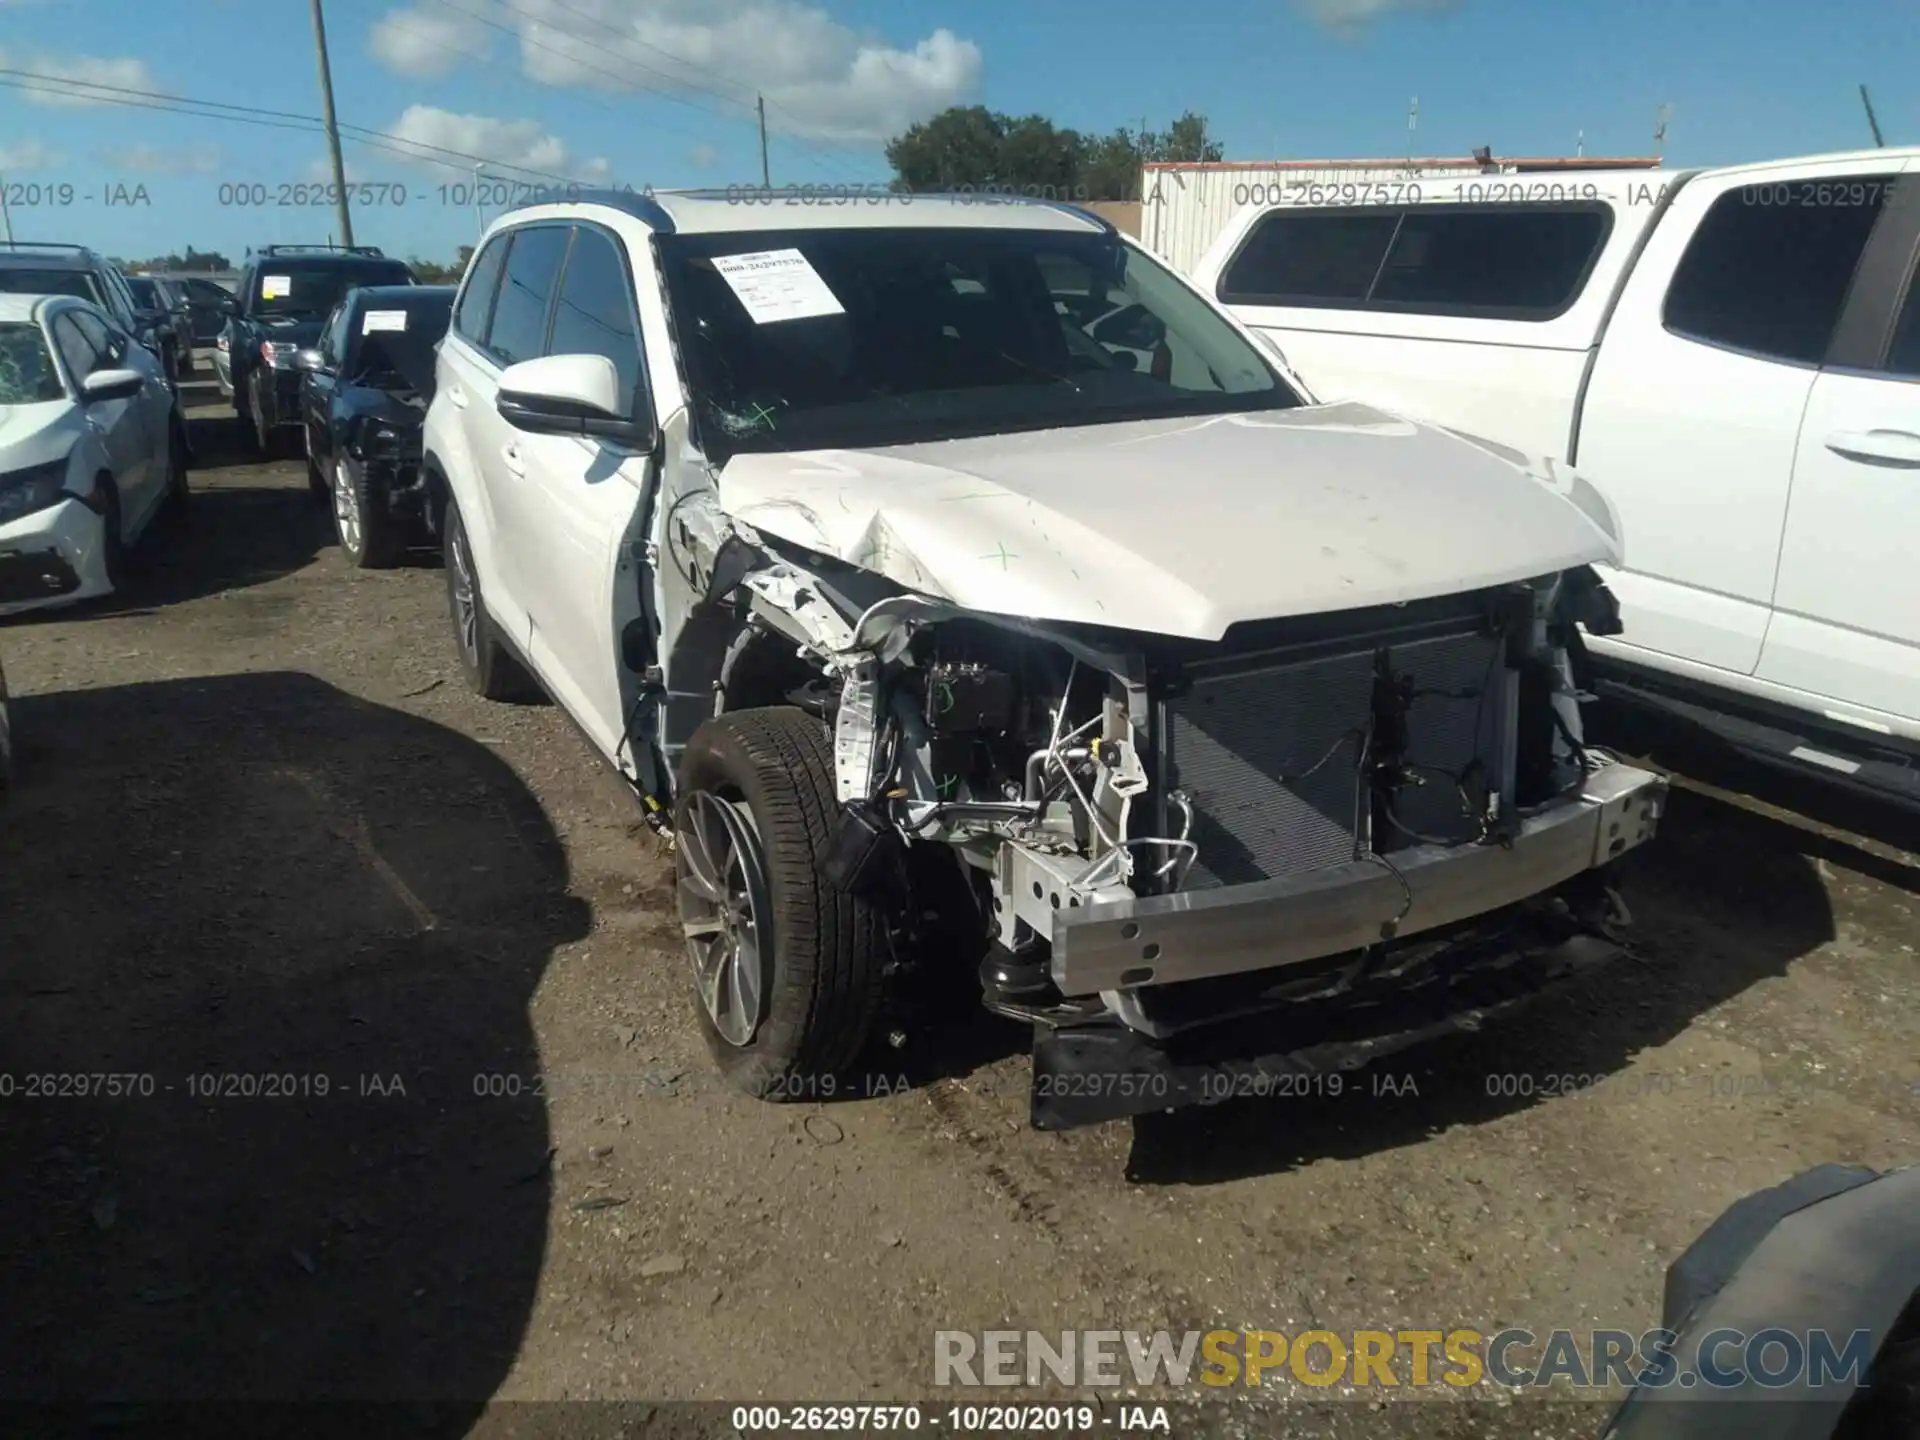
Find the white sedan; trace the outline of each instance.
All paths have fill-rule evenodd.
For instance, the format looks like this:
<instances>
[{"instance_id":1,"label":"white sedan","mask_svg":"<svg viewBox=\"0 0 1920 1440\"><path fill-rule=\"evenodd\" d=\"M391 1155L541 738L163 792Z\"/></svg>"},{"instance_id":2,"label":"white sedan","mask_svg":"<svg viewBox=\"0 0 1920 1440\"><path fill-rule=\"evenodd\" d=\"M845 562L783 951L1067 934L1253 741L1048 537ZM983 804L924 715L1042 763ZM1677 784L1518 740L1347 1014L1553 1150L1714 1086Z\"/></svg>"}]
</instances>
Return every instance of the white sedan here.
<instances>
[{"instance_id":1,"label":"white sedan","mask_svg":"<svg viewBox=\"0 0 1920 1440\"><path fill-rule=\"evenodd\" d=\"M110 594L121 584L125 554L169 503L183 507L188 497L186 427L160 362L95 306L73 297L0 294L0 616Z\"/></svg>"}]
</instances>

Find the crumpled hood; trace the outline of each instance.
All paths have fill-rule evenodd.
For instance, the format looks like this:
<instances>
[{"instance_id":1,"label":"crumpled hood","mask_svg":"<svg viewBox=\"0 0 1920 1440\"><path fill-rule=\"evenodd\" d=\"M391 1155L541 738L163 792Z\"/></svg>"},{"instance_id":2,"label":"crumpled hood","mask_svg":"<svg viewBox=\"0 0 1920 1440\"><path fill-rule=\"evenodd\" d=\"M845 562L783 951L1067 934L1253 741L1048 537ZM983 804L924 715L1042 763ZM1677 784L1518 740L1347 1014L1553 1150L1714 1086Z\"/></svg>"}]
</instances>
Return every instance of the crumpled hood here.
<instances>
[{"instance_id":1,"label":"crumpled hood","mask_svg":"<svg viewBox=\"0 0 1920 1440\"><path fill-rule=\"evenodd\" d=\"M1145 421L879 448L736 455L718 472L719 498L726 511L759 531L886 575L913 590L982 612L1212 640L1238 622L1405 602L1516 581L1619 556L1606 511L1460 437L1353 402L1334 405L1203 418Z\"/></svg>"},{"instance_id":2,"label":"crumpled hood","mask_svg":"<svg viewBox=\"0 0 1920 1440\"><path fill-rule=\"evenodd\" d=\"M49 463L68 457L81 432L80 411L69 399L24 405L0 405L0 474Z\"/></svg>"}]
</instances>

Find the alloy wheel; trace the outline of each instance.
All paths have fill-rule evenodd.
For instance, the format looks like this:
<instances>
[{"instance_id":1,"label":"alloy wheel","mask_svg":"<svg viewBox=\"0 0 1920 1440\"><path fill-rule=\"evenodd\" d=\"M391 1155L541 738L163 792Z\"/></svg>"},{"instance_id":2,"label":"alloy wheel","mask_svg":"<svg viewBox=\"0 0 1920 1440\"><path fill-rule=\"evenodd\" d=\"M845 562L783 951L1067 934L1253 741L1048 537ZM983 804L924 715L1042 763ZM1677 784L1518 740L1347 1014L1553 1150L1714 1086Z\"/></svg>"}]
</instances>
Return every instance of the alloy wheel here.
<instances>
[{"instance_id":1,"label":"alloy wheel","mask_svg":"<svg viewBox=\"0 0 1920 1440\"><path fill-rule=\"evenodd\" d=\"M360 555L363 541L361 505L357 486L345 460L336 462L332 489L334 513L342 548L355 557Z\"/></svg>"},{"instance_id":2,"label":"alloy wheel","mask_svg":"<svg viewBox=\"0 0 1920 1440\"><path fill-rule=\"evenodd\" d=\"M679 911L701 1003L717 1034L729 1044L739 1048L750 1043L761 1021L769 984L771 930L766 921L769 912L760 842L748 807L707 790L690 794L676 836Z\"/></svg>"},{"instance_id":3,"label":"alloy wheel","mask_svg":"<svg viewBox=\"0 0 1920 1440\"><path fill-rule=\"evenodd\" d=\"M451 586L458 637L464 659L472 668L479 665L478 611L471 556L464 530L459 528L453 535L448 549L451 566Z\"/></svg>"}]
</instances>

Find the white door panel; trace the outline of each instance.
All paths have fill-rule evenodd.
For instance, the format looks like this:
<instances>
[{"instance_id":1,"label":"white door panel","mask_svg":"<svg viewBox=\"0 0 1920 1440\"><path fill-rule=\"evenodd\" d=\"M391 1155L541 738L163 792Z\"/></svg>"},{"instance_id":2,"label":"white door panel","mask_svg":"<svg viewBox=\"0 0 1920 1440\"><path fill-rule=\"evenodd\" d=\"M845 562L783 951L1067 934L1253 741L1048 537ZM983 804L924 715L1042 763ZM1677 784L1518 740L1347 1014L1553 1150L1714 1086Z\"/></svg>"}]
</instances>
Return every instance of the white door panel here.
<instances>
[{"instance_id":1,"label":"white door panel","mask_svg":"<svg viewBox=\"0 0 1920 1440\"><path fill-rule=\"evenodd\" d=\"M1637 335L1623 357L1604 347L1586 404L1577 468L1609 497L1621 516L1626 570L1643 579L1650 615L1630 624L1633 642L1743 673L1753 672L1764 636L1791 479L1795 439L1815 371L1726 351L1661 332ZM1685 648L1694 634L1696 606L1715 639L1706 649ZM1732 609L1716 600L1746 603Z\"/></svg>"},{"instance_id":2,"label":"white door panel","mask_svg":"<svg viewBox=\"0 0 1920 1440\"><path fill-rule=\"evenodd\" d=\"M1233 310L1250 326L1270 336L1321 401L1355 400L1478 435L1532 454L1564 459L1572 423L1572 409L1586 361L1586 350L1479 343L1280 326L1259 318L1275 312L1237 305Z\"/></svg>"},{"instance_id":3,"label":"white door panel","mask_svg":"<svg viewBox=\"0 0 1920 1440\"><path fill-rule=\"evenodd\" d=\"M529 528L521 560L531 576L527 593L532 616L531 657L566 707L608 757L617 755L625 728L618 644L608 640L618 632L619 546L647 489L647 459L576 437L520 433L517 445L524 471L522 496L539 521Z\"/></svg>"},{"instance_id":4,"label":"white door panel","mask_svg":"<svg viewBox=\"0 0 1920 1440\"><path fill-rule=\"evenodd\" d=\"M1915 564L1914 541L1920 534L1920 381L1825 372L1815 381L1800 437L1774 604L1776 614L1758 674L1848 704L1920 718L1920 565Z\"/></svg>"},{"instance_id":5,"label":"white door panel","mask_svg":"<svg viewBox=\"0 0 1920 1440\"><path fill-rule=\"evenodd\" d=\"M1738 673L1748 673L1753 668L1756 637L1766 633L1769 611L1765 604L1706 592L1690 586L1628 570L1601 566L1597 568L1620 604L1624 638L1635 647L1692 659L1699 663Z\"/></svg>"},{"instance_id":6,"label":"white door panel","mask_svg":"<svg viewBox=\"0 0 1920 1440\"><path fill-rule=\"evenodd\" d=\"M448 468L468 479L471 496L456 487L488 613L523 650L528 634L527 613L512 571L509 543L513 495L503 493L513 476L506 474L496 458L510 431L494 407L498 369L479 357L465 340L450 334L443 344L440 361L445 378L443 389L452 408L446 432L455 453L448 457Z\"/></svg>"}]
</instances>

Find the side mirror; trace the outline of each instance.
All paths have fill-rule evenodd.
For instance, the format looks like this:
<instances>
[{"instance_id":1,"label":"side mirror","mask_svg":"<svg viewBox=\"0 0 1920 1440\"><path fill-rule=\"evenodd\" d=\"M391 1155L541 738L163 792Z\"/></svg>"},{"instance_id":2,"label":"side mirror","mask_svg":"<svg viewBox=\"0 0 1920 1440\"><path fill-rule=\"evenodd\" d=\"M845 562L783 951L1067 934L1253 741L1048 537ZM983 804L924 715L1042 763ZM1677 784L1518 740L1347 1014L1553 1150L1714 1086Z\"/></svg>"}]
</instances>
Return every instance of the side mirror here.
<instances>
[{"instance_id":1,"label":"side mirror","mask_svg":"<svg viewBox=\"0 0 1920 1440\"><path fill-rule=\"evenodd\" d=\"M238 316L240 312L240 305L237 297L229 295L214 303L219 314L230 316Z\"/></svg>"},{"instance_id":2,"label":"side mirror","mask_svg":"<svg viewBox=\"0 0 1920 1440\"><path fill-rule=\"evenodd\" d=\"M86 377L81 386L84 403L90 404L132 398L140 393L145 382L141 372L123 368L97 371Z\"/></svg>"},{"instance_id":3,"label":"side mirror","mask_svg":"<svg viewBox=\"0 0 1920 1440\"><path fill-rule=\"evenodd\" d=\"M537 358L507 367L500 378L495 407L502 418L519 430L534 433L593 436L641 450L652 448L653 434L651 422L637 420L619 411L619 377L612 360L600 355L572 354Z\"/></svg>"}]
</instances>

